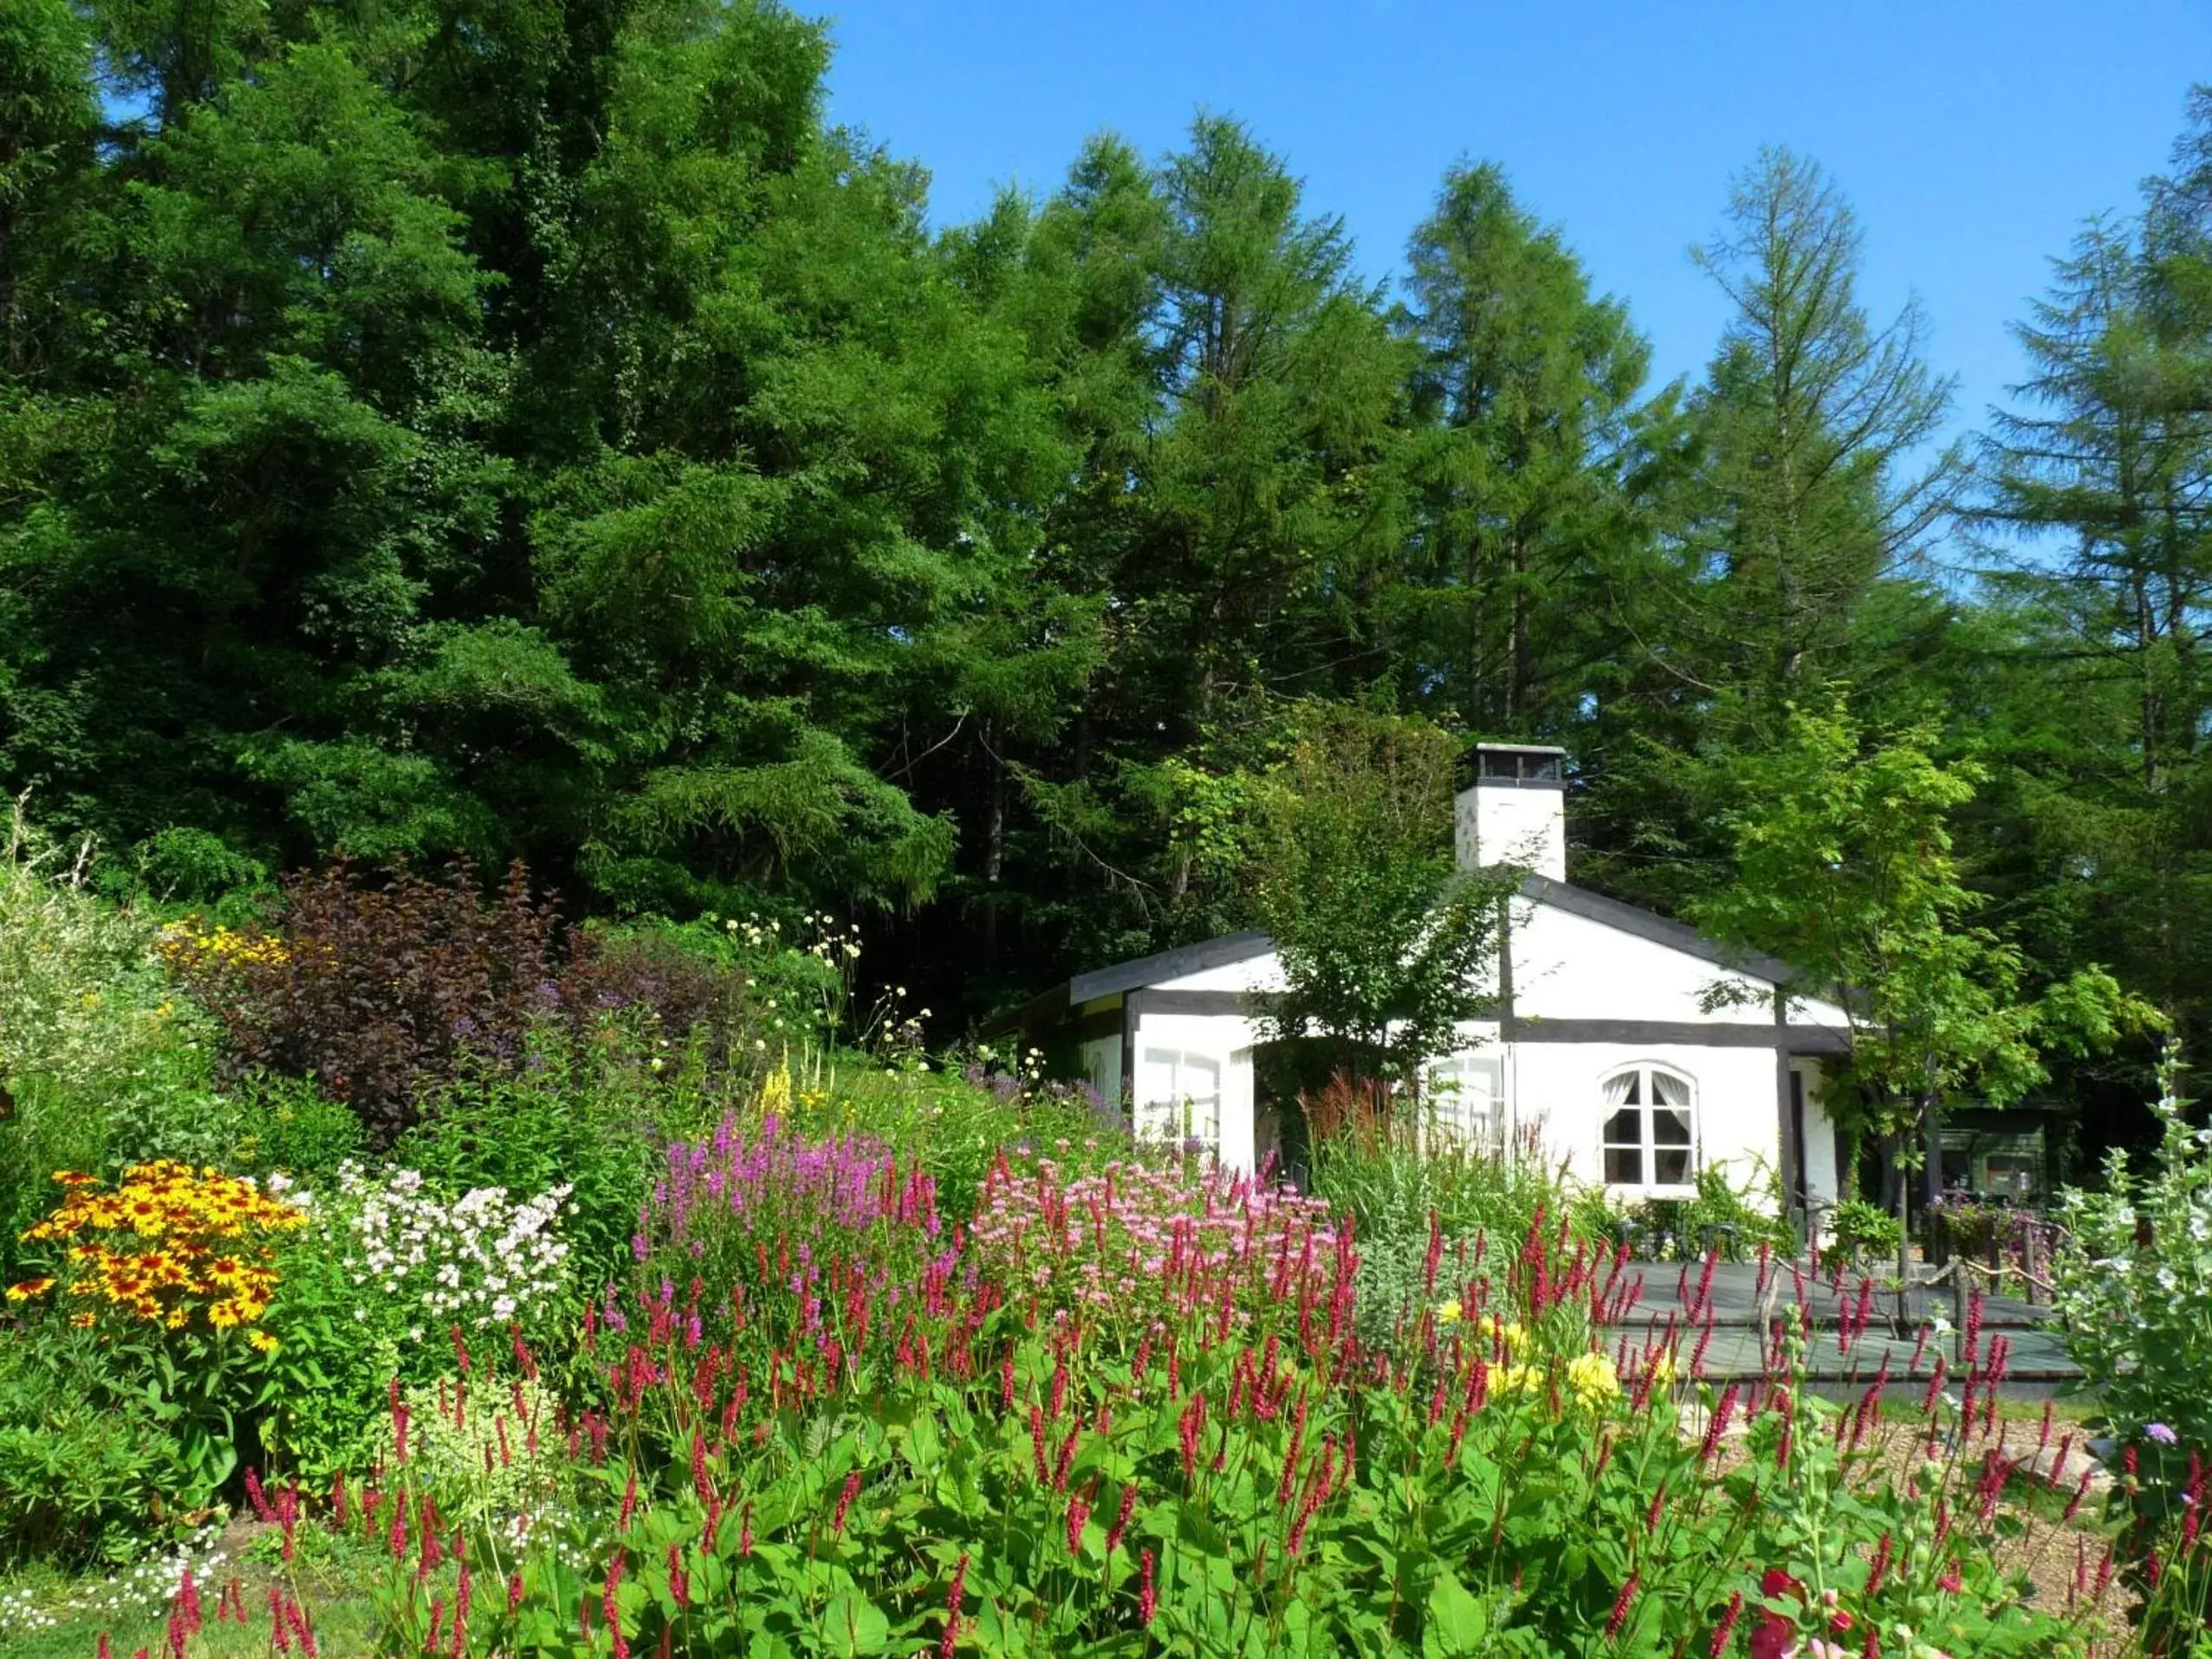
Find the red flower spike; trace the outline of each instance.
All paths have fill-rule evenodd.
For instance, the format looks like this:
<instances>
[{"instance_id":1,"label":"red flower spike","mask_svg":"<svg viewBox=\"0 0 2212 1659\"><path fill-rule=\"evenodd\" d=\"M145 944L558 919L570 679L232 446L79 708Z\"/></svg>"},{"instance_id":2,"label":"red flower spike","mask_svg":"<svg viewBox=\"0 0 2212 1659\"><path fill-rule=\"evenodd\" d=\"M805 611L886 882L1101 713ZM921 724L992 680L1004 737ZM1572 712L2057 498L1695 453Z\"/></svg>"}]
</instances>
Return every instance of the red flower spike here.
<instances>
[{"instance_id":1,"label":"red flower spike","mask_svg":"<svg viewBox=\"0 0 2212 1659\"><path fill-rule=\"evenodd\" d=\"M1116 1518L1109 1531L1106 1546L1106 1552L1110 1556L1118 1549L1125 1535L1132 1515L1138 1495L1138 1489L1132 1482L1124 1486Z\"/></svg>"},{"instance_id":2,"label":"red flower spike","mask_svg":"<svg viewBox=\"0 0 2212 1659\"><path fill-rule=\"evenodd\" d=\"M1608 1643L1616 1638L1625 1621L1639 1586L1640 1574L1632 1572L1618 1592L1605 1630L1604 1638Z\"/></svg>"},{"instance_id":3,"label":"red flower spike","mask_svg":"<svg viewBox=\"0 0 2212 1659\"><path fill-rule=\"evenodd\" d=\"M628 1659L629 1647L620 1627L618 1593L626 1565L626 1555L619 1550L609 1566L602 1593L601 1607L606 1623L613 1645L614 1659Z\"/></svg>"},{"instance_id":4,"label":"red flower spike","mask_svg":"<svg viewBox=\"0 0 2212 1659\"><path fill-rule=\"evenodd\" d=\"M938 1647L939 1659L951 1659L958 1641L964 1597L964 1582L970 1558L969 1553L963 1552L959 1559L948 1591L946 1626Z\"/></svg>"},{"instance_id":5,"label":"red flower spike","mask_svg":"<svg viewBox=\"0 0 2212 1659\"><path fill-rule=\"evenodd\" d=\"M1708 1650L1709 1659L1719 1659L1726 1650L1744 1605L1744 1597L1741 1590L1734 1592L1717 1627Z\"/></svg>"}]
</instances>

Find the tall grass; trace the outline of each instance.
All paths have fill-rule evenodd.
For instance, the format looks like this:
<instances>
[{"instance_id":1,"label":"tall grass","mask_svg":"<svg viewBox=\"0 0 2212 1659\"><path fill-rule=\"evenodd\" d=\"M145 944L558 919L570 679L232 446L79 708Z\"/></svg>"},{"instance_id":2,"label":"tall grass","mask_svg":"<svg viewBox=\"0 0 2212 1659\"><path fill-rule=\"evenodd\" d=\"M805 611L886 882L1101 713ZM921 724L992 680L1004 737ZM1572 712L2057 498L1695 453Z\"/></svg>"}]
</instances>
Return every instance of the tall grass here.
<instances>
[{"instance_id":1,"label":"tall grass","mask_svg":"<svg viewBox=\"0 0 2212 1659\"><path fill-rule=\"evenodd\" d=\"M1574 1236L1593 1239L1606 1232L1613 1218L1601 1196L1573 1189L1545 1166L1533 1134L1505 1146L1471 1145L1424 1125L1418 1105L1340 1078L1317 1093L1301 1097L1311 1142L1311 1189L1351 1215L1363 1246L1417 1237L1425 1243L1433 1223L1449 1238L1470 1237L1479 1232L1518 1239L1527 1234L1540 1208L1567 1222Z\"/></svg>"}]
</instances>

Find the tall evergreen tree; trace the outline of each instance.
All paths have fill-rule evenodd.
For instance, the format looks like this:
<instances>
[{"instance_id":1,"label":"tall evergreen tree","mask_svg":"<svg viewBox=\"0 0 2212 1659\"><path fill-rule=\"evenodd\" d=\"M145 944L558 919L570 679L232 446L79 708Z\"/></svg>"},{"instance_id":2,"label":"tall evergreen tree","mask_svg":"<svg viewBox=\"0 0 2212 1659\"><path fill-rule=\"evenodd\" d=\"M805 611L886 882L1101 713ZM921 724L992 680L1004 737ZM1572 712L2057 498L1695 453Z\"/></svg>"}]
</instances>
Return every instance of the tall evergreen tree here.
<instances>
[{"instance_id":1,"label":"tall evergreen tree","mask_svg":"<svg viewBox=\"0 0 2212 1659\"><path fill-rule=\"evenodd\" d=\"M1447 174L1434 212L1414 233L1409 249L1409 301L1398 326L1421 353L1413 379L1415 436L1408 464L1418 500L1399 604L1404 632L1394 643L1399 683L1475 729L1492 736L1553 736L1568 732L1623 655L1615 606L1644 580L1653 540L1637 484L1645 434L1639 398L1650 356L1618 301L1594 297L1576 256L1515 202L1497 167L1461 165Z\"/></svg>"},{"instance_id":2,"label":"tall evergreen tree","mask_svg":"<svg viewBox=\"0 0 2212 1659\"><path fill-rule=\"evenodd\" d=\"M2200 642L2212 620L2212 286L2203 281L2212 236L2203 152L2212 133L2212 105L2200 96L2172 178L2153 182L2138 217L2092 222L2056 269L2053 287L2016 332L2031 373L1994 419L1982 522L2012 535L2019 555L1989 574L1993 597L2014 607L2043 694L2016 739L2022 879L2071 918L2060 948L2105 954L2197 1032L2209 1013L2200 988L2212 966L2212 851L2202 829L2212 792L2202 742L2212 696Z\"/></svg>"},{"instance_id":3,"label":"tall evergreen tree","mask_svg":"<svg viewBox=\"0 0 2212 1659\"><path fill-rule=\"evenodd\" d=\"M1862 240L1854 212L1820 167L1783 150L1768 150L1734 183L1722 232L1692 253L1735 308L1715 357L1686 409L1688 463L1674 470L1665 532L1673 539L1657 627L1636 634L1643 664L1638 703L1613 707L1586 820L1607 852L1601 879L1674 910L1725 878L1729 850L1713 832L1733 805L1726 781L1735 759L1777 740L1786 703L1829 684L1852 683L1862 698L1882 696L1903 662L1940 648L1949 607L1923 577L1922 556L1954 509L1963 463L1956 447L1926 456L1948 406L1949 387L1922 362L1923 326L1916 303L1877 327L1857 296ZM1897 717L1919 711L1908 686Z\"/></svg>"},{"instance_id":4,"label":"tall evergreen tree","mask_svg":"<svg viewBox=\"0 0 2212 1659\"><path fill-rule=\"evenodd\" d=\"M1886 327L1874 327L1857 297L1862 239L1855 213L1820 167L1785 150L1770 150L1734 183L1723 230L1693 255L1735 308L1693 411L1707 454L1689 534L1709 574L1707 618L1713 672L1754 698L1768 699L1849 671L1852 620L1877 580L1908 571L1953 504L1962 468L1956 450L1921 460L1948 407L1949 386L1923 365L1924 323L1917 302L1909 302Z\"/></svg>"}]
</instances>

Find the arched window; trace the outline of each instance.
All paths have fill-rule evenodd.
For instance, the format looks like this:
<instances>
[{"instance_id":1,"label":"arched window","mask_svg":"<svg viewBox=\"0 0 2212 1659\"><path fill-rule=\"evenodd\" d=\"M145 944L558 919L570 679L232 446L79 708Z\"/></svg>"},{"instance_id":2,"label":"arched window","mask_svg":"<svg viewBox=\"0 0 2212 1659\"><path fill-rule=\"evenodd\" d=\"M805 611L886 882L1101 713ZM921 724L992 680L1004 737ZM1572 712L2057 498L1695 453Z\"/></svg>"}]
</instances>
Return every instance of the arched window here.
<instances>
[{"instance_id":1,"label":"arched window","mask_svg":"<svg viewBox=\"0 0 2212 1659\"><path fill-rule=\"evenodd\" d=\"M1690 1080L1671 1070L1641 1063L1610 1074L1602 1084L1602 1148L1605 1178L1609 1185L1644 1188L1690 1187L1696 1181L1696 1128L1693 1092Z\"/></svg>"}]
</instances>

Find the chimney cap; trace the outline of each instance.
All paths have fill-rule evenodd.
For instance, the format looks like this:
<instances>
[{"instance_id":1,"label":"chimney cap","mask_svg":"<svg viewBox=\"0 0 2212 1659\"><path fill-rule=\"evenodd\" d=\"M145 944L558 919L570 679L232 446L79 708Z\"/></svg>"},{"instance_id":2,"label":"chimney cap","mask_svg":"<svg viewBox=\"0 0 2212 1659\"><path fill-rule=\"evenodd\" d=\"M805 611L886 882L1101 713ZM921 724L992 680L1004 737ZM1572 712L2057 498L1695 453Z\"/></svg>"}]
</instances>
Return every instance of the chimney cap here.
<instances>
[{"instance_id":1,"label":"chimney cap","mask_svg":"<svg viewBox=\"0 0 2212 1659\"><path fill-rule=\"evenodd\" d=\"M1564 788L1566 750L1560 746L1478 741L1463 752L1461 761L1462 788L1488 787Z\"/></svg>"}]
</instances>

